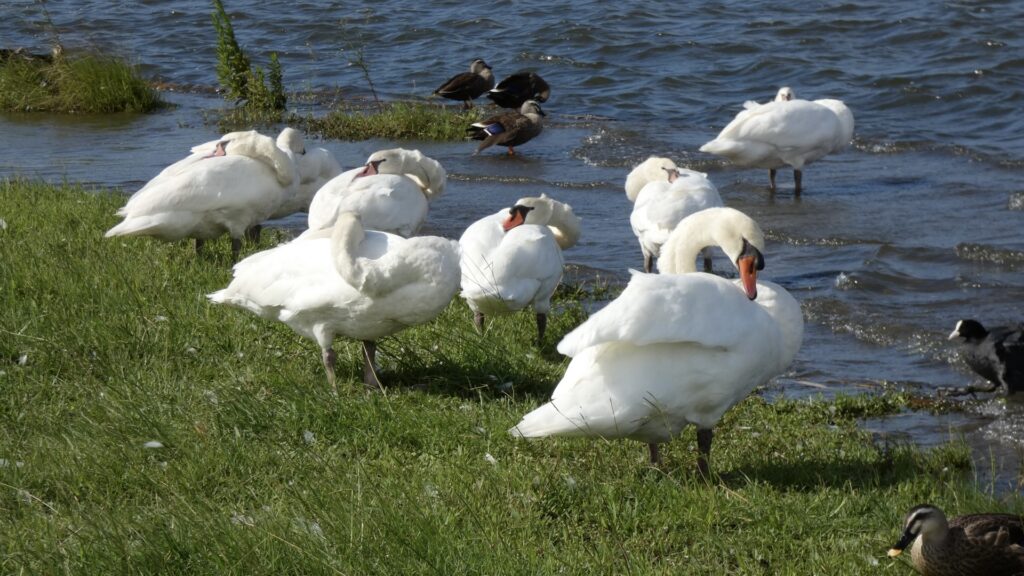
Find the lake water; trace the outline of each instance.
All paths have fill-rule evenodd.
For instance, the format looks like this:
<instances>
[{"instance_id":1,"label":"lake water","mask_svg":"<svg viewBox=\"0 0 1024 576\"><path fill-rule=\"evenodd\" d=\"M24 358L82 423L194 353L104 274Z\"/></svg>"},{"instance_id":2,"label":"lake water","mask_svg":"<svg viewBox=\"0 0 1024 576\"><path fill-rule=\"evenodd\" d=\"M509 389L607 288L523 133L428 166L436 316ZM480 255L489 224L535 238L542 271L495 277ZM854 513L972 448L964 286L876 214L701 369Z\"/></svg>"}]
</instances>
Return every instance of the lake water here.
<instances>
[{"instance_id":1,"label":"lake water","mask_svg":"<svg viewBox=\"0 0 1024 576\"><path fill-rule=\"evenodd\" d=\"M568 261L620 281L643 261L627 220L631 207L621 189L627 171L651 153L708 173L727 203L752 215L768 233L765 276L785 286L802 302L808 323L803 347L792 368L771 390L794 397L899 387L930 395L938 386L962 385L974 379L946 338L958 319L972 317L992 325L1024 320L1024 2L851 1L777 4L753 0L700 3L601 3L593 0L489 3L380 1L369 4L297 0L286 4L225 0L240 42L256 62L265 64L268 51L279 52L288 90L363 99L370 95L361 71L347 64L361 48L377 90L384 99L422 98L477 56L488 60L498 78L520 69L534 69L552 85L545 132L511 159L495 149L472 157L473 142L321 142L348 168L362 163L371 151L400 144L439 159L451 175L448 190L431 208L427 231L456 238L470 222L524 196L543 192L573 205L586 224L581 243L566 254ZM15 175L84 182L131 192L194 144L217 137L217 127L204 122L203 111L226 105L215 95L215 41L208 0L48 3L50 26L36 1L6 0L0 22L0 45L46 52L55 29L66 47L96 49L130 58L146 76L181 88L164 95L180 107L150 116L56 117L45 115L0 115L0 178ZM792 195L792 171L780 170L778 194L768 194L766 170L740 170L697 150L736 114L745 100L768 101L785 84L805 98L842 98L857 117L854 146L805 169L803 196ZM1021 411L998 400L969 401L966 413L938 417L920 413L865 423L881 432L929 445L963 433L983 459L996 455L1000 490L1014 483L1024 423ZM294 216L281 225L299 229L305 220Z\"/></svg>"}]
</instances>

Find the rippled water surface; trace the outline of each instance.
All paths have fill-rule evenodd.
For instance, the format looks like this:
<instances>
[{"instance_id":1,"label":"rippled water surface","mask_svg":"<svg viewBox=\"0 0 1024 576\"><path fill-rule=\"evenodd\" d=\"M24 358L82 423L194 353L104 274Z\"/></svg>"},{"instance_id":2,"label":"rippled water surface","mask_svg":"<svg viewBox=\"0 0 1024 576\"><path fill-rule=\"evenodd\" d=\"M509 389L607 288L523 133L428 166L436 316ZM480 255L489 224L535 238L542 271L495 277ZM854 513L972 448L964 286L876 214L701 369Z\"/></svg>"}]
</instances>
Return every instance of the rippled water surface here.
<instances>
[{"instance_id":1,"label":"rippled water surface","mask_svg":"<svg viewBox=\"0 0 1024 576\"><path fill-rule=\"evenodd\" d=\"M946 336L959 318L974 317L989 325L1024 320L1024 2L834 2L771 4L762 2L642 3L557 2L420 3L386 0L370 3L296 1L286 4L225 0L240 41L257 62L278 51L289 90L364 98L369 94L361 72L346 64L361 47L376 88L387 99L422 98L477 56L487 59L499 77L523 68L535 70L552 84L547 130L512 159L497 152L474 157L472 143L403 142L440 160L451 174L449 189L431 208L430 231L455 238L472 221L524 195L549 194L574 205L587 224L583 240L566 259L621 279L642 261L627 220L630 206L621 189L628 168L653 153L709 173L727 203L754 215L769 235L766 273L801 299L808 323L803 349L791 371L774 386L787 395L861 391L893 384L929 393L937 386L961 385L973 379ZM215 41L207 0L117 2L48 3L52 24L67 47L100 49L131 58L147 76L180 88L166 96L180 107L157 115L104 117L0 116L0 177L16 174L124 188L129 193L193 145L217 136L217 127L204 122L202 111L225 105L211 92L215 84ZM803 197L793 197L791 171L780 171L780 192L770 197L765 170L738 170L696 150L733 117L746 99L768 100L784 84L805 98L842 98L857 116L855 146L805 169ZM997 401L977 404L967 415L936 418L923 414L868 424L928 444L961 432L982 452L1014 460L1024 416ZM0 44L46 52L52 32L35 1L5 2ZM322 141L347 167L361 164L370 152L395 143ZM292 217L283 225L300 228L304 220Z\"/></svg>"}]
</instances>

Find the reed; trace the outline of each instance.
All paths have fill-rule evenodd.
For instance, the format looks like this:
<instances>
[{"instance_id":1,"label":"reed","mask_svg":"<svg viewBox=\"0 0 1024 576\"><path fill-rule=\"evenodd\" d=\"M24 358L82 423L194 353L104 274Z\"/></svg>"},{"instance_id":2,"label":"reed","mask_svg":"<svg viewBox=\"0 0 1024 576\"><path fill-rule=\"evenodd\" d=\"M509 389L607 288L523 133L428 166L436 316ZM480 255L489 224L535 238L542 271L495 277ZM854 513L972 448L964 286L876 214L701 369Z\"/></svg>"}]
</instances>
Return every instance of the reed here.
<instances>
[{"instance_id":1,"label":"reed","mask_svg":"<svg viewBox=\"0 0 1024 576\"><path fill-rule=\"evenodd\" d=\"M115 57L96 54L42 56L13 52L0 56L0 110L22 112L88 113L151 112L166 105L155 90L140 76L134 67Z\"/></svg>"},{"instance_id":2,"label":"reed","mask_svg":"<svg viewBox=\"0 0 1024 576\"><path fill-rule=\"evenodd\" d=\"M124 197L105 191L9 179L0 183L0 393L0 569L5 573L270 574L818 574L913 573L886 557L906 508L927 500L954 514L980 510L1024 510L1019 498L997 499L974 488L965 444L955 441L926 452L907 445L882 446L857 426L857 418L906 404L898 397L768 402L755 394L728 413L716 430L712 482L694 477L695 439L692 431L665 446L666 471L650 469L641 444L575 439L513 440L504 431L546 398L567 364L552 345L585 316L575 296L589 291L564 290L542 350L530 345L534 327L530 313L494 318L485 336L475 334L469 309L457 300L435 321L381 341L384 395L363 392L358 345L338 339L340 396L330 395L316 346L282 325L206 301L204 295L227 284L230 279L228 242L213 242L207 256L197 258L187 243L170 244L144 238L102 239ZM248 251L270 247L273 238Z\"/></svg>"}]
</instances>

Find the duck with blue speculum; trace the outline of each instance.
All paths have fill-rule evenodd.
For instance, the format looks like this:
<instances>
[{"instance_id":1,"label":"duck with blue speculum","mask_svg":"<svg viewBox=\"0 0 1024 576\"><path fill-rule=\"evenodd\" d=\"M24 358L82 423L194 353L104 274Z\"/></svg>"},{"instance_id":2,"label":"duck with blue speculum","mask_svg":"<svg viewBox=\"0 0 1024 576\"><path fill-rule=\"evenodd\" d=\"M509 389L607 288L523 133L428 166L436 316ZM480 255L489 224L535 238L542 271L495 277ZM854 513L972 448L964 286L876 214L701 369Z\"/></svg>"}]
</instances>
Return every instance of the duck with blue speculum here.
<instances>
[{"instance_id":1,"label":"duck with blue speculum","mask_svg":"<svg viewBox=\"0 0 1024 576\"><path fill-rule=\"evenodd\" d=\"M507 146L510 157L515 154L514 147L524 144L539 135L543 131L542 117L546 115L536 100L526 100L518 111L509 111L489 117L479 122L474 123L466 130L472 139L482 141L474 153L478 153L493 145Z\"/></svg>"}]
</instances>

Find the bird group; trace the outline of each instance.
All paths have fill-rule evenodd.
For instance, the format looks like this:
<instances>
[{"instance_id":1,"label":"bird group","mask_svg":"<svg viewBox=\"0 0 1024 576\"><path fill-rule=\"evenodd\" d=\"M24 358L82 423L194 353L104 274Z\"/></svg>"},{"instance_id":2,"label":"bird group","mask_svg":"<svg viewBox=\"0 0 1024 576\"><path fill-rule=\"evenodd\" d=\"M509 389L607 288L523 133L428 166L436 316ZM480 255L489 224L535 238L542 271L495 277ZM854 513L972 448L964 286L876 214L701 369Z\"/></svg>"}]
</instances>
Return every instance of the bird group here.
<instances>
[{"instance_id":1,"label":"bird group","mask_svg":"<svg viewBox=\"0 0 1024 576\"><path fill-rule=\"evenodd\" d=\"M525 197L470 224L457 242L436 236L417 236L433 201L444 192L448 177L440 163L416 150L398 148L375 151L363 164L347 171L324 148L306 149L301 132L286 127L276 139L252 131L231 133L193 148L189 156L167 167L134 194L118 213L124 219L105 235L148 235L164 240L195 239L197 253L205 241L228 233L236 260L243 236L258 230L262 221L306 210L308 229L295 239L238 261L229 285L208 295L212 302L234 306L282 323L318 344L328 383L337 394L333 340L340 335L362 342L363 383L374 391L383 388L376 362L376 340L436 318L458 293L467 303L477 329L484 334L488 317L531 308L536 317L537 345L543 343L553 293L561 281L564 251L576 245L584 226L570 205L543 194ZM644 272L633 271L623 293L570 332L556 346L570 361L549 402L524 415L508 432L517 437L575 436L634 439L647 445L651 464L662 465L661 446L692 424L697 430L697 473L708 478L714 427L731 407L789 367L800 348L805 323L798 303L783 287L758 277L766 267L764 232L751 217L726 205L708 175L679 166L670 158L651 156L626 175L625 192L633 207L628 219L639 242ZM701 150L726 157L740 166L769 168L774 191L776 170L786 164L794 168L796 193L800 193L802 167L849 144L853 134L853 115L840 100L798 101L790 88L782 88L772 103L745 103L744 110ZM1018 573L950 571L948 558L959 557L966 566L1023 566L1021 519L997 515L967 516L948 522L937 508L925 506L912 509L893 555L912 544L914 564L923 574ZM517 72L496 85L489 64L477 58L468 72L449 79L435 93L467 103L485 92L496 104L520 109L492 116L469 127L481 150L493 145L515 147L541 133L541 103L551 94L548 85L533 72ZM985 330L978 321L964 320L950 337L966 341L968 364L994 384L988 388L970 387L965 393L1005 386L1010 392L1024 388L1024 337L1020 328ZM739 277L733 281L712 273L711 248L723 251Z\"/></svg>"}]
</instances>

